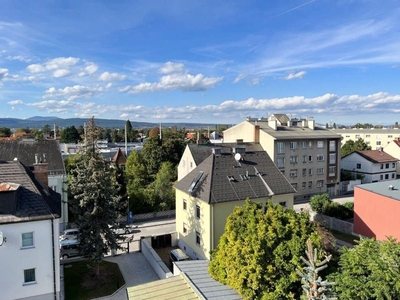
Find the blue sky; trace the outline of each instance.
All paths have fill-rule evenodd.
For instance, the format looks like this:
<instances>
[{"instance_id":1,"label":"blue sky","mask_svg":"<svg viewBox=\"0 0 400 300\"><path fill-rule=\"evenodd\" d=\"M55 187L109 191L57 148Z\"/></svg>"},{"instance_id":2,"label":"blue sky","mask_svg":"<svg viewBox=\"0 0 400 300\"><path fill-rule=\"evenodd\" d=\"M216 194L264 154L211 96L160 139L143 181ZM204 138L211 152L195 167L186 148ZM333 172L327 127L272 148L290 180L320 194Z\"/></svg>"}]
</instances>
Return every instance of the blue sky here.
<instances>
[{"instance_id":1,"label":"blue sky","mask_svg":"<svg viewBox=\"0 0 400 300\"><path fill-rule=\"evenodd\" d=\"M368 123L395 124L400 110L400 2L387 0L365 1L348 0L282 1L240 0L230 1L186 0L128 1L82 0L56 1L4 0L0 6L0 117L27 118L34 116L45 116L120 119L135 121L166 122L193 122L227 124L239 123L247 117L265 117L274 113L285 113L297 117L313 116L317 123L335 122L342 124Z\"/></svg>"}]
</instances>

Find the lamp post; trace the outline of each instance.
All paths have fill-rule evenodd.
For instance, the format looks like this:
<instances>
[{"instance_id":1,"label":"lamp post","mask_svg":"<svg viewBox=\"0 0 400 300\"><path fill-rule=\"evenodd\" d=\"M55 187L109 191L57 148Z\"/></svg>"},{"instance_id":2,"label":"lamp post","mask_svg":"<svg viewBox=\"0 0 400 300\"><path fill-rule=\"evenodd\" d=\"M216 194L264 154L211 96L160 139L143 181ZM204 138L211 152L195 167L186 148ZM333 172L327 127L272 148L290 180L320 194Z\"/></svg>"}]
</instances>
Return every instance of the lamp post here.
<instances>
[{"instance_id":1,"label":"lamp post","mask_svg":"<svg viewBox=\"0 0 400 300\"><path fill-rule=\"evenodd\" d=\"M131 197L127 196L127 224L129 224L129 206L130 202L129 204L129 198Z\"/></svg>"}]
</instances>

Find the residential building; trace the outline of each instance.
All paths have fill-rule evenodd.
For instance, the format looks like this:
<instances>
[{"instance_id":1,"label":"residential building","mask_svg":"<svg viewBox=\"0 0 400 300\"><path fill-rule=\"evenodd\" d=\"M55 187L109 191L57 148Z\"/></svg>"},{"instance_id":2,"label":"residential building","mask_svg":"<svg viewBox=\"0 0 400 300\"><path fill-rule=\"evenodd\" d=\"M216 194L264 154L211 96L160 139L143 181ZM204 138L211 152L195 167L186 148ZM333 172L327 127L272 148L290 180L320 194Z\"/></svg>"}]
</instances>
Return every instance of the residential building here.
<instances>
[{"instance_id":1,"label":"residential building","mask_svg":"<svg viewBox=\"0 0 400 300\"><path fill-rule=\"evenodd\" d=\"M176 228L178 235L178 246L194 259L210 259L210 251L216 248L219 239L223 233L227 217L232 213L235 206L242 206L247 198L265 205L269 200L287 207L293 207L293 199L294 189L278 169L265 151L249 151L244 147L237 145L233 149L219 148L211 148L213 152L188 174L175 185L176 193Z\"/></svg>"},{"instance_id":2,"label":"residential building","mask_svg":"<svg viewBox=\"0 0 400 300\"><path fill-rule=\"evenodd\" d=\"M400 229L399 225L400 205L400 195L399 191L400 187L400 180L393 180L391 181L383 181L355 186L354 193L354 233L359 234L363 236L376 238L378 240L384 240L391 236L400 241Z\"/></svg>"},{"instance_id":3,"label":"residential building","mask_svg":"<svg viewBox=\"0 0 400 300\"><path fill-rule=\"evenodd\" d=\"M47 174L47 176L41 176L40 181L44 187L49 187L53 190L61 195L62 207L59 232L63 231L67 226L69 218L68 217L68 202L67 183L66 172L63 159L59 147L58 140L45 140L43 141L0 141L0 160L9 161L17 160L21 162L26 166L32 167L36 164L41 163L41 168L36 170L36 173L40 171L43 175Z\"/></svg>"},{"instance_id":4,"label":"residential building","mask_svg":"<svg viewBox=\"0 0 400 300\"><path fill-rule=\"evenodd\" d=\"M400 137L400 130L397 128L388 129L390 128L377 129L371 128L372 129L354 128L346 128L342 129L330 129L331 131L341 135L342 137L342 145L350 140L356 141L361 137L367 145L371 146L371 150L378 150L380 147L384 147L392 141Z\"/></svg>"},{"instance_id":5,"label":"residential building","mask_svg":"<svg viewBox=\"0 0 400 300\"><path fill-rule=\"evenodd\" d=\"M390 180L396 179L396 170L398 159L397 159L381 150L365 150L363 151L355 151L343 157L341 160L342 169L349 171L356 176L360 178L362 183L369 183L381 181Z\"/></svg>"},{"instance_id":6,"label":"residential building","mask_svg":"<svg viewBox=\"0 0 400 300\"><path fill-rule=\"evenodd\" d=\"M316 194L327 193L331 196L339 195L340 169L340 144L341 136L320 126L316 125L314 118L300 119L290 118L284 114L274 114L267 118L258 119L249 117L247 120L232 127L224 131L224 142L234 142L239 139L245 142L252 142L259 143L297 191L294 197L294 203L308 201L310 197Z\"/></svg>"},{"instance_id":7,"label":"residential building","mask_svg":"<svg viewBox=\"0 0 400 300\"><path fill-rule=\"evenodd\" d=\"M33 173L19 161L6 162L0 160L0 230L4 238L3 243L0 247L0 265L3 276L0 282L1 299L9 299L52 300L60 298L60 270L58 240L59 221L61 208L61 202L60 195L48 188L42 186L39 182L41 174L40 172ZM34 172L41 168L40 164L34 165Z\"/></svg>"},{"instance_id":8,"label":"residential building","mask_svg":"<svg viewBox=\"0 0 400 300\"><path fill-rule=\"evenodd\" d=\"M384 152L392 156L398 160L400 160L400 138L397 138L387 144L383 149ZM398 178L400 175L400 165L398 162L396 165L396 174Z\"/></svg>"},{"instance_id":9,"label":"residential building","mask_svg":"<svg viewBox=\"0 0 400 300\"><path fill-rule=\"evenodd\" d=\"M112 162L116 164L124 171L125 171L126 161L127 159L124 153L122 152L121 148L118 148L118 149L114 156L111 160Z\"/></svg>"}]
</instances>

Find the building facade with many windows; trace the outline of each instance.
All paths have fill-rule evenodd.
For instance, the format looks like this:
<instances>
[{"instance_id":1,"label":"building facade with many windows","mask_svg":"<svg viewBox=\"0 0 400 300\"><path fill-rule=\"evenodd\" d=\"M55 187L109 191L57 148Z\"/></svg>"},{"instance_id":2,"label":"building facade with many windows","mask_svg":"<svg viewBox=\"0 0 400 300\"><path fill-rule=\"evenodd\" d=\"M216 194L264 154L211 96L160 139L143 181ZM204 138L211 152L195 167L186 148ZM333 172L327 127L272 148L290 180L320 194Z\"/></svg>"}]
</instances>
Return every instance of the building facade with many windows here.
<instances>
[{"instance_id":1,"label":"building facade with many windows","mask_svg":"<svg viewBox=\"0 0 400 300\"><path fill-rule=\"evenodd\" d=\"M308 201L312 195L323 193L328 193L332 196L339 195L340 167L340 158L341 136L322 127L316 125L314 119L310 118L306 119L290 119L287 115L281 114L275 114L267 118L256 119L254 118L249 118L245 121L224 131L224 142L233 142L240 138L245 142L252 142L259 143L273 160L279 169L297 191L294 198L296 202Z\"/></svg>"},{"instance_id":2,"label":"building facade with many windows","mask_svg":"<svg viewBox=\"0 0 400 300\"><path fill-rule=\"evenodd\" d=\"M351 140L355 141L359 139L363 139L366 144L371 147L372 150L378 150L379 148L387 146L391 142L396 139L400 139L400 129L391 128L381 129L366 129L358 128L350 129L346 128L344 129L331 129L331 131L341 135L342 137L342 144L346 143L347 141Z\"/></svg>"}]
</instances>

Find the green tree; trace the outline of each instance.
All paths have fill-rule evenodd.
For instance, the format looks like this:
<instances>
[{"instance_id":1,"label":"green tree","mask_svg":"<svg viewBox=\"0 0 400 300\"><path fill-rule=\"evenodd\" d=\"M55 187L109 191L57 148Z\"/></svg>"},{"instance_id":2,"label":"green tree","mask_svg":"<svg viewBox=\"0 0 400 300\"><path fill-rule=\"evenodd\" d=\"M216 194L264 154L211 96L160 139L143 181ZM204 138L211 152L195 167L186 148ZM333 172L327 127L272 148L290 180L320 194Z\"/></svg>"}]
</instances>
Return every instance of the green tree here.
<instances>
[{"instance_id":1,"label":"green tree","mask_svg":"<svg viewBox=\"0 0 400 300\"><path fill-rule=\"evenodd\" d=\"M322 213L324 204L329 202L331 201L329 195L330 194L325 193L323 194L315 195L311 197L310 202L310 206L312 210L318 213Z\"/></svg>"},{"instance_id":2,"label":"green tree","mask_svg":"<svg viewBox=\"0 0 400 300\"><path fill-rule=\"evenodd\" d=\"M147 165L147 168L149 172L149 174L153 175L157 174L163 160L162 142L161 141L158 137L152 137L147 139L143 146L142 151L143 157Z\"/></svg>"},{"instance_id":3,"label":"green tree","mask_svg":"<svg viewBox=\"0 0 400 300\"><path fill-rule=\"evenodd\" d=\"M80 230L79 236L80 244L80 249L83 255L94 263L96 276L98 277L100 272L99 265L102 260L104 255L112 249L116 249L120 248L118 241L123 238L115 234L109 225L114 223L118 215L117 212L121 204L120 199L117 195L118 187L116 183L114 170L110 165L97 150L95 146L99 129L94 123L94 117L87 122L86 143L77 161L70 170L69 185L73 197L70 201L70 206L76 217L75 223Z\"/></svg>"},{"instance_id":4,"label":"green tree","mask_svg":"<svg viewBox=\"0 0 400 300\"><path fill-rule=\"evenodd\" d=\"M74 125L71 126L66 128L62 130L61 135L60 142L63 143L76 143L81 140L81 138L77 130Z\"/></svg>"},{"instance_id":5,"label":"green tree","mask_svg":"<svg viewBox=\"0 0 400 300\"><path fill-rule=\"evenodd\" d=\"M34 131L33 129L33 133L35 136L35 140L39 140L40 141L44 140L44 135L42 131L37 129L35 129Z\"/></svg>"},{"instance_id":6,"label":"green tree","mask_svg":"<svg viewBox=\"0 0 400 300\"><path fill-rule=\"evenodd\" d=\"M0 127L0 137L7 137L11 136L11 132L10 128L4 127Z\"/></svg>"},{"instance_id":7,"label":"green tree","mask_svg":"<svg viewBox=\"0 0 400 300\"><path fill-rule=\"evenodd\" d=\"M44 134L49 135L52 130L51 126L49 124L45 124L42 128L43 135Z\"/></svg>"},{"instance_id":8,"label":"green tree","mask_svg":"<svg viewBox=\"0 0 400 300\"><path fill-rule=\"evenodd\" d=\"M212 278L237 290L241 296L247 299L299 299L301 294L301 281L296 271L301 265L301 256L306 248L306 241L310 238L317 249L321 249L321 238L318 234L315 224L309 222L309 216L307 212L297 213L292 209L283 209L280 205L268 203L264 213L261 204L246 200L245 206L235 208L233 213L228 217L224 232L219 241L217 249L212 253L212 258L209 267L209 272Z\"/></svg>"},{"instance_id":9,"label":"green tree","mask_svg":"<svg viewBox=\"0 0 400 300\"><path fill-rule=\"evenodd\" d=\"M175 208L175 191L172 186L173 181L176 177L174 165L170 162L163 162L157 174L154 182L149 185L149 188L152 192L152 206L158 211L170 210Z\"/></svg>"},{"instance_id":10,"label":"green tree","mask_svg":"<svg viewBox=\"0 0 400 300\"><path fill-rule=\"evenodd\" d=\"M327 278L335 282L334 290L339 299L346 300L360 299L361 300L400 299L400 245L396 239L390 238L382 242L366 238L360 240L359 244L352 248L342 247L339 263L339 270Z\"/></svg>"},{"instance_id":11,"label":"green tree","mask_svg":"<svg viewBox=\"0 0 400 300\"><path fill-rule=\"evenodd\" d=\"M362 138L359 138L357 141L349 140L341 147L341 156L343 157L355 151L370 150L371 150L371 146L367 145Z\"/></svg>"}]
</instances>

